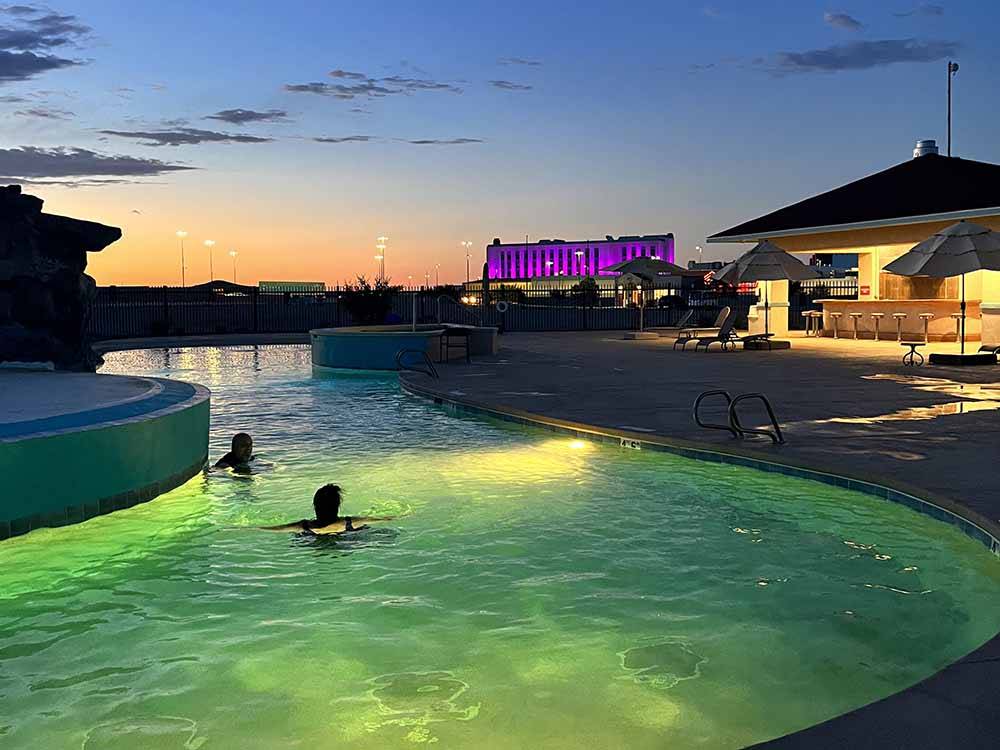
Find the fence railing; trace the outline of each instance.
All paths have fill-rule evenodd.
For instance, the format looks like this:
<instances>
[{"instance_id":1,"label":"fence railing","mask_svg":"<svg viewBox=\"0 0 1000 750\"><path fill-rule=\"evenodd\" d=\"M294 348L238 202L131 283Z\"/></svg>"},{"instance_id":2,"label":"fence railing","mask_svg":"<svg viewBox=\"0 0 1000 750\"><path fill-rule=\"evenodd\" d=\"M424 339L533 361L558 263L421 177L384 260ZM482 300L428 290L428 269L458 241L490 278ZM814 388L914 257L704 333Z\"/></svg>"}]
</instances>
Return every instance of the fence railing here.
<instances>
[{"instance_id":1,"label":"fence railing","mask_svg":"<svg viewBox=\"0 0 1000 750\"><path fill-rule=\"evenodd\" d=\"M815 300L824 299L858 299L858 282L856 277L836 279L816 279L791 283L789 291L789 328L793 330L805 330L807 321L801 313L811 310L818 310L822 307Z\"/></svg>"},{"instance_id":2,"label":"fence railing","mask_svg":"<svg viewBox=\"0 0 1000 750\"><path fill-rule=\"evenodd\" d=\"M88 313L88 330L94 339L246 333L302 333L314 328L345 326L371 322L410 323L416 313L416 323L456 323L502 327L506 331L630 330L640 326L640 298L635 290L593 289L585 291L496 289L463 298L460 287L429 289L395 289L384 293L372 307L372 296L346 290L271 292L249 287L239 290L214 290L168 287L100 287ZM674 325L688 309L695 309L692 325L708 325L723 306L729 305L737 313L736 327L745 328L749 309L757 301L757 294L739 294L711 291L645 290L641 318L645 327Z\"/></svg>"}]
</instances>

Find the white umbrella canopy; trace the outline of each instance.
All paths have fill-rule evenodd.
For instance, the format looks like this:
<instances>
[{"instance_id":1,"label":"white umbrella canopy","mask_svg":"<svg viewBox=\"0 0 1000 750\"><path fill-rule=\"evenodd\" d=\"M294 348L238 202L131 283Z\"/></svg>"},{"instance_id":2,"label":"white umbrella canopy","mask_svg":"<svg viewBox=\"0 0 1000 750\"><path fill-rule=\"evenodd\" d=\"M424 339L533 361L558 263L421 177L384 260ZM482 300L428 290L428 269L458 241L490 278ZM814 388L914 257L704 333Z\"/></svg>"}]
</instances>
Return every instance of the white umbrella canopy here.
<instances>
[{"instance_id":1,"label":"white umbrella canopy","mask_svg":"<svg viewBox=\"0 0 1000 750\"><path fill-rule=\"evenodd\" d=\"M714 276L715 281L736 285L742 282L783 280L796 281L817 278L821 275L816 269L806 265L770 241L764 240L756 245L749 251L735 261L722 268ZM769 333L769 300L765 286L765 333Z\"/></svg>"},{"instance_id":2,"label":"white umbrella canopy","mask_svg":"<svg viewBox=\"0 0 1000 750\"><path fill-rule=\"evenodd\" d=\"M966 306L965 295L965 274L976 270L989 270L1000 271L1000 233L974 223L962 220L936 233L884 267L884 271L903 276L919 276L935 278L962 277L960 310L961 314L960 351L964 354Z\"/></svg>"},{"instance_id":3,"label":"white umbrella canopy","mask_svg":"<svg viewBox=\"0 0 1000 750\"><path fill-rule=\"evenodd\" d=\"M601 271L615 272L624 274L629 273L651 278L658 276L674 276L683 274L683 268L667 261L653 257L640 257L602 268Z\"/></svg>"},{"instance_id":4,"label":"white umbrella canopy","mask_svg":"<svg viewBox=\"0 0 1000 750\"><path fill-rule=\"evenodd\" d=\"M944 229L915 246L905 254L885 266L884 270L898 275L940 278L951 277L978 270L1000 270L1000 234L983 226L963 220Z\"/></svg>"},{"instance_id":5,"label":"white umbrella canopy","mask_svg":"<svg viewBox=\"0 0 1000 750\"><path fill-rule=\"evenodd\" d=\"M821 275L817 270L805 264L770 241L765 240L757 244L749 251L735 261L719 270L714 277L716 281L732 284L737 284L742 282L783 280L798 281L817 278Z\"/></svg>"}]
</instances>

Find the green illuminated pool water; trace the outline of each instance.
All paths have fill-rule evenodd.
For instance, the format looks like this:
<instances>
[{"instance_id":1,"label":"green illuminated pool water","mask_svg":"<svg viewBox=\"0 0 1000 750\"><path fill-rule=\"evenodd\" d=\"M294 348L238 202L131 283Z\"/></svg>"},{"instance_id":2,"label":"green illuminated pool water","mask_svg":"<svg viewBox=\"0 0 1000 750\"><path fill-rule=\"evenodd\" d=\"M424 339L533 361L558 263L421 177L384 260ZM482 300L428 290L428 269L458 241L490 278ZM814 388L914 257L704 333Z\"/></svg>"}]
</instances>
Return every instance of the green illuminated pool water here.
<instances>
[{"instance_id":1,"label":"green illuminated pool water","mask_svg":"<svg viewBox=\"0 0 1000 750\"><path fill-rule=\"evenodd\" d=\"M0 544L0 748L205 748L404 748L433 743L442 748L734 748L801 728L906 687L985 641L1000 625L1000 563L960 531L889 503L815 483L659 454L623 451L487 422L457 418L400 392L394 377L313 378L307 349L151 351L112 355L104 371L162 375L200 382L213 389L213 455L224 453L231 433L247 428L256 437L261 472L249 478L211 472L153 502L71 527L35 532ZM398 521L347 540L312 539L253 531L253 527L308 516L312 491L328 480L347 488L346 512L398 514Z\"/></svg>"}]
</instances>

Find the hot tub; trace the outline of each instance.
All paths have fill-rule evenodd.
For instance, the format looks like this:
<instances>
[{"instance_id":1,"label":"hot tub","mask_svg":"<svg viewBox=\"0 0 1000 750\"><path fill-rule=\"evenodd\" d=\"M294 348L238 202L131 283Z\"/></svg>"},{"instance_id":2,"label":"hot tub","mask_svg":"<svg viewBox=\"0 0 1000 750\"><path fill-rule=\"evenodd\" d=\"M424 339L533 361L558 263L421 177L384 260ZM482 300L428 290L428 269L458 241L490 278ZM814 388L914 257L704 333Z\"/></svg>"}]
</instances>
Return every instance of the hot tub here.
<instances>
[{"instance_id":1,"label":"hot tub","mask_svg":"<svg viewBox=\"0 0 1000 750\"><path fill-rule=\"evenodd\" d=\"M439 341L445 326L437 325L418 325L415 330L409 325L374 325L363 326L316 329L310 331L312 351L312 362L315 367L360 370L397 370L396 355L402 350L417 350L426 352L432 359L438 359Z\"/></svg>"}]
</instances>

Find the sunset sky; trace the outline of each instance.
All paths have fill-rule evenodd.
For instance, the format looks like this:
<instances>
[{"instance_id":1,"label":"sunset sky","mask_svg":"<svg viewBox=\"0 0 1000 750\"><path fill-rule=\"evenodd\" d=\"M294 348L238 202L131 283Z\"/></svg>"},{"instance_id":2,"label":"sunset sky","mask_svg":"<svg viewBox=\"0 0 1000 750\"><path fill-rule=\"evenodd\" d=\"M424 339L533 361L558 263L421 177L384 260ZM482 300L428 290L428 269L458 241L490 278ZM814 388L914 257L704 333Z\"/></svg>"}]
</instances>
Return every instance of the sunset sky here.
<instances>
[{"instance_id":1,"label":"sunset sky","mask_svg":"<svg viewBox=\"0 0 1000 750\"><path fill-rule=\"evenodd\" d=\"M0 15L0 100L3 109L0 178L46 199L46 210L123 227L124 239L92 258L89 271L100 284L180 283L177 229L187 230L187 283L208 280L207 239L215 239L215 276L232 278L229 249L237 249L239 282L273 279L338 282L375 271L375 237L388 235L387 271L395 282L419 281L439 263L442 282L465 280L464 240L474 241L473 275L488 241L674 232L681 262L712 232L909 158L916 138L945 138L945 63L951 57L962 64L955 81L955 154L1000 163L999 57L995 51L1000 5L980 2L914 3L909 0L836 6L819 2L451 2L328 2L69 0L48 5L7 5ZM738 248L709 245L705 258L729 258Z\"/></svg>"}]
</instances>

